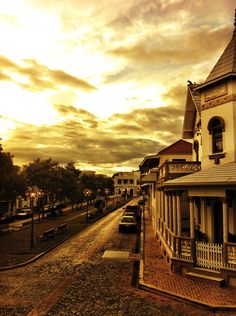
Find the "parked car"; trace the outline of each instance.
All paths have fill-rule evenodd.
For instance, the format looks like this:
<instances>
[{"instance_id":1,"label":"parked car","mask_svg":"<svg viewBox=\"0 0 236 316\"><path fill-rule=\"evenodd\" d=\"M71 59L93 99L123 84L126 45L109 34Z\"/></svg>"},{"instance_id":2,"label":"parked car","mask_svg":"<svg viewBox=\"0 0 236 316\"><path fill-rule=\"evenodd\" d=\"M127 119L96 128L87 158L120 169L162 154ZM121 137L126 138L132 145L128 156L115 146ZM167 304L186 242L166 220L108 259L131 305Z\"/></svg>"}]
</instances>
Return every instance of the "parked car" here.
<instances>
[{"instance_id":1,"label":"parked car","mask_svg":"<svg viewBox=\"0 0 236 316\"><path fill-rule=\"evenodd\" d=\"M56 216L63 215L63 208L66 207L65 204L61 203L57 203L57 204L48 205L44 205L43 208L42 213L43 211L45 215L46 213L46 216L50 216L54 217Z\"/></svg>"},{"instance_id":2,"label":"parked car","mask_svg":"<svg viewBox=\"0 0 236 316\"><path fill-rule=\"evenodd\" d=\"M119 223L119 232L128 231L137 231L138 225L137 227L137 222L135 216L129 215L130 216L125 215L124 217L123 215Z\"/></svg>"},{"instance_id":3,"label":"parked car","mask_svg":"<svg viewBox=\"0 0 236 316\"><path fill-rule=\"evenodd\" d=\"M130 211L131 210L136 210L134 211L138 210L139 211L140 210L140 206L136 204L134 205L126 205L125 209Z\"/></svg>"},{"instance_id":4,"label":"parked car","mask_svg":"<svg viewBox=\"0 0 236 316\"><path fill-rule=\"evenodd\" d=\"M126 211L125 211L122 216L135 216L135 213L134 212Z\"/></svg>"},{"instance_id":5,"label":"parked car","mask_svg":"<svg viewBox=\"0 0 236 316\"><path fill-rule=\"evenodd\" d=\"M31 208L20 208L22 209L17 209L16 212L16 218L21 219L28 218L32 216L32 212Z\"/></svg>"},{"instance_id":6,"label":"parked car","mask_svg":"<svg viewBox=\"0 0 236 316\"><path fill-rule=\"evenodd\" d=\"M0 218L0 223L8 223L14 221L15 217L13 214L14 213L7 213L3 214Z\"/></svg>"},{"instance_id":7,"label":"parked car","mask_svg":"<svg viewBox=\"0 0 236 316\"><path fill-rule=\"evenodd\" d=\"M125 207L124 208L125 211L124 214L129 213L133 215L133 217L134 215L136 219L139 223L140 222L141 216L141 209L139 205L128 205Z\"/></svg>"}]
</instances>

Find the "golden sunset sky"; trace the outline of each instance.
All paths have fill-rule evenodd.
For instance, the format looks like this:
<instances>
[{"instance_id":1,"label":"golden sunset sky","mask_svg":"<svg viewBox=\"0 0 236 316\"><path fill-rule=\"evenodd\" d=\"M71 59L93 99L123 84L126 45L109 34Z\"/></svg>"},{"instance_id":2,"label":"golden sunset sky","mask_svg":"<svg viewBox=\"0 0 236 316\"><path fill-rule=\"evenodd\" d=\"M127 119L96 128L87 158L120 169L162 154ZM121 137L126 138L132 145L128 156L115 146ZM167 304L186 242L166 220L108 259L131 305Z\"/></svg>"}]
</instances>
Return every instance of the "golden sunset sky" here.
<instances>
[{"instance_id":1,"label":"golden sunset sky","mask_svg":"<svg viewBox=\"0 0 236 316\"><path fill-rule=\"evenodd\" d=\"M52 158L63 164L73 160L80 169L94 170L98 173L112 174L118 171L128 171L137 169L144 156L155 153L181 138L182 125L185 103L187 80L199 83L204 81L231 38L233 31L235 0L99 0L9 0L0 2L0 66L0 136L4 151L10 151L14 156L14 163L20 166L37 158Z\"/></svg>"}]
</instances>

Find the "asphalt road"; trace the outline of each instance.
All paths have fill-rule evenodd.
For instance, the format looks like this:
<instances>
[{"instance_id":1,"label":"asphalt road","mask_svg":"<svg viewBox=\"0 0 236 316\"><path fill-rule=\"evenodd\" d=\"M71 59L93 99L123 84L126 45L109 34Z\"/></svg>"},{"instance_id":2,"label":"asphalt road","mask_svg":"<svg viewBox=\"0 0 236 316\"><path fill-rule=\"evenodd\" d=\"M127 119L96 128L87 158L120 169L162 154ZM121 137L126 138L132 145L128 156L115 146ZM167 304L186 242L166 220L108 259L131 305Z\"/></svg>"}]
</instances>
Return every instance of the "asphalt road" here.
<instances>
[{"instance_id":1,"label":"asphalt road","mask_svg":"<svg viewBox=\"0 0 236 316\"><path fill-rule=\"evenodd\" d=\"M99 316L128 315L137 315L142 316L151 315L155 316L162 315L190 315L185 307L166 298L156 296L139 290L131 286L134 261L122 262L115 260L103 260L102 256L106 250L113 250L126 251L133 253L135 249L137 235L133 233L118 233L118 225L123 209L118 209L87 228L54 249L30 265L11 270L0 272L0 315L14 316L21 315L35 316L52 315L78 315L82 316L93 315ZM193 313L191 315L198 315Z\"/></svg>"}]
</instances>

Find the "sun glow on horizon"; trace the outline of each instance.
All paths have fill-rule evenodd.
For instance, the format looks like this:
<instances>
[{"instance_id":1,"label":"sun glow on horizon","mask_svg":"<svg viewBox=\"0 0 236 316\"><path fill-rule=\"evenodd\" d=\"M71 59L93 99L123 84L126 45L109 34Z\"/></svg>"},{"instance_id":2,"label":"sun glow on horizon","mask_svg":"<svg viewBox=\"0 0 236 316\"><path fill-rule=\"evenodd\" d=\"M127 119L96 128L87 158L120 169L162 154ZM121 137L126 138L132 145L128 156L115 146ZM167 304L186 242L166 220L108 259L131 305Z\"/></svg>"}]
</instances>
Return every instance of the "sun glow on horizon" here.
<instances>
[{"instance_id":1,"label":"sun glow on horizon","mask_svg":"<svg viewBox=\"0 0 236 316\"><path fill-rule=\"evenodd\" d=\"M57 113L53 107L48 103L47 98L43 93L40 94L28 91L25 91L16 85L11 83L9 84L5 84L1 92L1 102L2 104L1 113L4 118L5 115L9 119L23 123L37 125L45 125L43 124L51 125L56 119Z\"/></svg>"}]
</instances>

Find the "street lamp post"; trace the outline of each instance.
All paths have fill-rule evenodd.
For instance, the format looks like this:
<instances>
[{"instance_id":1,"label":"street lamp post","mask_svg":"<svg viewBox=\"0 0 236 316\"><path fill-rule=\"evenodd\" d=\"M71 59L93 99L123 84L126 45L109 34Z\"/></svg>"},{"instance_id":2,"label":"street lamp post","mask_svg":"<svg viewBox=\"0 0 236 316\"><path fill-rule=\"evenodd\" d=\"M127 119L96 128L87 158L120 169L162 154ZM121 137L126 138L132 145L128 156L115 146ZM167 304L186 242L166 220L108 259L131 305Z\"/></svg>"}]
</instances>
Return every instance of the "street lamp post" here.
<instances>
[{"instance_id":1,"label":"street lamp post","mask_svg":"<svg viewBox=\"0 0 236 316\"><path fill-rule=\"evenodd\" d=\"M105 188L104 190L106 205L106 212L108 209L108 203L107 198L108 200L108 196L110 193L110 189L109 188Z\"/></svg>"},{"instance_id":2,"label":"street lamp post","mask_svg":"<svg viewBox=\"0 0 236 316\"><path fill-rule=\"evenodd\" d=\"M86 205L86 221L88 221L88 216L89 202L89 197L91 196L92 192L92 190L87 188L86 188L83 193L85 197L87 202Z\"/></svg>"},{"instance_id":3,"label":"street lamp post","mask_svg":"<svg viewBox=\"0 0 236 316\"><path fill-rule=\"evenodd\" d=\"M34 204L33 202L36 197L38 200L39 196L40 198L42 194L42 190L40 190L37 186L32 186L28 187L26 192L25 194L30 200L30 207L32 211L31 216L31 228L30 245L31 250L34 246L34 217L33 212Z\"/></svg>"},{"instance_id":4,"label":"street lamp post","mask_svg":"<svg viewBox=\"0 0 236 316\"><path fill-rule=\"evenodd\" d=\"M39 189L38 188L37 195L37 199L38 215L38 222L40 222L40 211L43 209L42 204L43 206L42 202L42 199L44 195L44 194L43 190ZM43 217L43 214L42 215Z\"/></svg>"}]
</instances>

